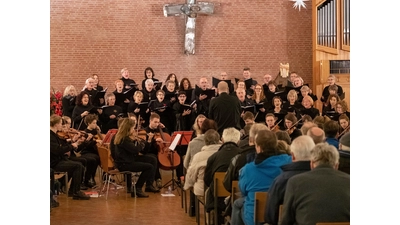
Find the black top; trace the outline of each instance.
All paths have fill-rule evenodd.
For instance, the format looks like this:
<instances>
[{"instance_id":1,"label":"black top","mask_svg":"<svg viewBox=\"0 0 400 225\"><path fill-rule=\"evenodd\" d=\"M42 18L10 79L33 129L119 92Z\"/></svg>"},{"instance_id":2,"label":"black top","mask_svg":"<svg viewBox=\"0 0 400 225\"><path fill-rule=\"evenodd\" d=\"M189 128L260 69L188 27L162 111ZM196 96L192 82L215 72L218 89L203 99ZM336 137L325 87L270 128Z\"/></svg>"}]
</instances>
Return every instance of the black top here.
<instances>
[{"instance_id":1,"label":"black top","mask_svg":"<svg viewBox=\"0 0 400 225\"><path fill-rule=\"evenodd\" d=\"M63 115L72 118L72 113L75 106L75 100L76 98L69 95L62 97L62 101Z\"/></svg>"},{"instance_id":2,"label":"black top","mask_svg":"<svg viewBox=\"0 0 400 225\"><path fill-rule=\"evenodd\" d=\"M134 80L130 79L131 78L126 79L123 77L121 77L121 79L124 83L124 86L123 91L126 91L130 89L131 88L135 88L137 91L138 89L136 84L135 86L136 82Z\"/></svg>"},{"instance_id":3,"label":"black top","mask_svg":"<svg viewBox=\"0 0 400 225\"><path fill-rule=\"evenodd\" d=\"M327 98L328 100L329 94L329 86L326 86L323 90L323 92L320 100L323 102L326 102ZM341 86L336 84L336 85L338 88L337 94L341 99L343 95L343 90Z\"/></svg>"},{"instance_id":4,"label":"black top","mask_svg":"<svg viewBox=\"0 0 400 225\"><path fill-rule=\"evenodd\" d=\"M76 129L83 130L87 129L85 128L87 127L82 118L81 115L83 112L88 111L89 113L94 112L95 107L89 104L85 106L83 105L76 105L74 108L71 119L73 123L73 127Z\"/></svg>"},{"instance_id":5,"label":"black top","mask_svg":"<svg viewBox=\"0 0 400 225\"><path fill-rule=\"evenodd\" d=\"M147 79L142 80L142 90L145 90L146 89L145 85L145 81L149 78L145 78ZM156 86L155 90L159 90L160 88L158 84L157 86L155 85L153 86ZM158 81L159 81L159 80L155 78L150 78L154 81L152 82Z\"/></svg>"},{"instance_id":6,"label":"black top","mask_svg":"<svg viewBox=\"0 0 400 225\"><path fill-rule=\"evenodd\" d=\"M131 164L135 162L139 152L145 153L148 152L149 148L149 143L148 143L144 141L135 141L128 137L126 137L122 139L121 143L118 144L114 146L115 152L115 156L114 160L117 168L122 164ZM114 140L115 135L112 139L112 143Z\"/></svg>"},{"instance_id":7,"label":"black top","mask_svg":"<svg viewBox=\"0 0 400 225\"><path fill-rule=\"evenodd\" d=\"M74 150L74 147L70 144L66 142L63 142L58 136L58 135L51 130L50 131L50 167L53 168L61 161L66 159L64 155L68 152Z\"/></svg>"},{"instance_id":8,"label":"black top","mask_svg":"<svg viewBox=\"0 0 400 225\"><path fill-rule=\"evenodd\" d=\"M214 120L218 126L218 131L220 136L225 128L233 127L240 130L241 111L242 113L240 102L238 98L227 94L227 93L223 92L217 97L211 100L208 114L210 119Z\"/></svg>"},{"instance_id":9,"label":"black top","mask_svg":"<svg viewBox=\"0 0 400 225\"><path fill-rule=\"evenodd\" d=\"M117 129L118 127L117 123L120 116L124 116L123 113L122 109L120 106L116 105L112 106L109 106L103 107L103 111L99 119L101 120L103 126L102 127L102 133L107 133L109 129ZM111 115L115 115L115 118L113 119L110 118Z\"/></svg>"}]
</instances>

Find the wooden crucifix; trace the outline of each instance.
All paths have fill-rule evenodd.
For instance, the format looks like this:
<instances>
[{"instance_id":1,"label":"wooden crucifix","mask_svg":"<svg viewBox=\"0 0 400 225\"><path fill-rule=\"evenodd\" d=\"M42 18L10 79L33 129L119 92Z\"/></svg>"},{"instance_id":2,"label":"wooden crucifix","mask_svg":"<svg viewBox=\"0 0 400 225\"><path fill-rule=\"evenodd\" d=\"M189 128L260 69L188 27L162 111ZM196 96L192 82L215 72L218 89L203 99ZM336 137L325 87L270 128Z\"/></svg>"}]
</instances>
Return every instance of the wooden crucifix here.
<instances>
[{"instance_id":1,"label":"wooden crucifix","mask_svg":"<svg viewBox=\"0 0 400 225\"><path fill-rule=\"evenodd\" d=\"M172 16L176 16L185 15L186 25L185 34L184 49L184 53L188 55L191 54L193 55L195 52L195 30L196 20L197 14L207 14L209 15L214 13L214 4L206 2L196 2L196 0L187 0L187 3L183 4L168 4L164 5L163 9L165 17Z\"/></svg>"}]
</instances>

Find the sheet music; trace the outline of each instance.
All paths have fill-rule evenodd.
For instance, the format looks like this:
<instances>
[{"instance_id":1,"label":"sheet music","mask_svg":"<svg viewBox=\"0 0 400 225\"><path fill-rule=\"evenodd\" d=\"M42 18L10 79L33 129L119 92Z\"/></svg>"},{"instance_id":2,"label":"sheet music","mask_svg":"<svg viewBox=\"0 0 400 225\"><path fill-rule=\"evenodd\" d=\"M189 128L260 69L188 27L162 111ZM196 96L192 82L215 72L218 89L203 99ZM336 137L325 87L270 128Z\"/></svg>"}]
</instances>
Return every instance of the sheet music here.
<instances>
[{"instance_id":1,"label":"sheet music","mask_svg":"<svg viewBox=\"0 0 400 225\"><path fill-rule=\"evenodd\" d=\"M181 134L177 134L169 147L170 150L174 151L178 143L181 138Z\"/></svg>"}]
</instances>

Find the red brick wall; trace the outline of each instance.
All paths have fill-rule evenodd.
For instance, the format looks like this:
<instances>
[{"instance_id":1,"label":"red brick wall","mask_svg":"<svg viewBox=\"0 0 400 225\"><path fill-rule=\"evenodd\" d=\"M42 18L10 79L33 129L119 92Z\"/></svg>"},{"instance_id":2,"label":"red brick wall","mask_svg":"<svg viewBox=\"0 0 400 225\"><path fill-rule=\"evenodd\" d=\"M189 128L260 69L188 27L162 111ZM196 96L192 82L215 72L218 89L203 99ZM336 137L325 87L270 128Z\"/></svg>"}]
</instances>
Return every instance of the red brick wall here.
<instances>
[{"instance_id":1,"label":"red brick wall","mask_svg":"<svg viewBox=\"0 0 400 225\"><path fill-rule=\"evenodd\" d=\"M179 80L187 76L193 83L197 84L200 76L218 76L221 71L227 71L231 78L242 78L242 71L245 66L251 67L252 77L262 84L262 76L266 73L276 76L279 70L279 63L290 62L290 70L297 71L307 84L312 82L311 2L306 2L308 9L297 10L292 7L293 2L286 0L269 1L265 0L219 0L215 9L215 14L210 16L199 15L196 24L196 54L188 56L183 54L184 27L184 17L163 17L163 4L172 3L182 3L186 0L122 0L114 1L92 0L50 0L50 11L51 58L50 69L50 85L57 90L63 91L66 85L72 84L79 89L83 87L85 80L93 73L99 74L100 84L114 91L113 81L121 77L120 70L125 67L129 68L131 78L140 83L144 78L144 69L149 66L155 71L156 78L164 81L168 73L176 73Z\"/></svg>"}]
</instances>

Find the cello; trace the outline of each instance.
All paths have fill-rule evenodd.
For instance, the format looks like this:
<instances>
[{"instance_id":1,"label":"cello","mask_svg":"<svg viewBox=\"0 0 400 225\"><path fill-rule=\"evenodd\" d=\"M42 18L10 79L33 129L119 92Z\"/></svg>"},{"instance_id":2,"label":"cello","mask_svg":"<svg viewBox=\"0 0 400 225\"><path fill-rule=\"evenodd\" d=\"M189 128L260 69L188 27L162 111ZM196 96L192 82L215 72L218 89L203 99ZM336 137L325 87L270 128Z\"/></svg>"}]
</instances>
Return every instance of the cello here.
<instances>
[{"instance_id":1,"label":"cello","mask_svg":"<svg viewBox=\"0 0 400 225\"><path fill-rule=\"evenodd\" d=\"M164 170L172 170L177 168L180 164L180 158L179 154L175 151L169 149L169 147L171 143L171 137L170 135L163 132L160 126L158 126L159 134L161 136L162 142L161 141L157 142L158 146L158 160L160 164L160 168Z\"/></svg>"}]
</instances>

